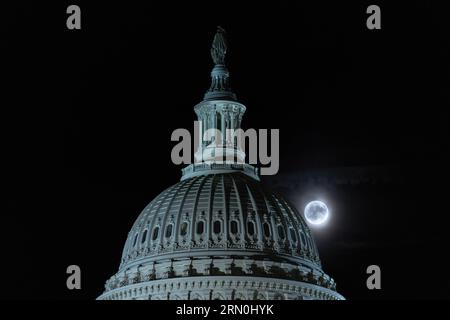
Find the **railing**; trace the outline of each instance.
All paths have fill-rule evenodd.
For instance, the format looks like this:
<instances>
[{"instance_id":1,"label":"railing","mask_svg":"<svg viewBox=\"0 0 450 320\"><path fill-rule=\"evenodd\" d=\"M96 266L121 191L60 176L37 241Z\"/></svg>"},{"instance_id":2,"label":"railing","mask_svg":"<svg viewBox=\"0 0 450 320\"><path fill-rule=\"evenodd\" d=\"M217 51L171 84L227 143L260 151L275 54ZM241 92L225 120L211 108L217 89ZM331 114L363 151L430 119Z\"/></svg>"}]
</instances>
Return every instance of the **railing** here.
<instances>
[{"instance_id":1,"label":"railing","mask_svg":"<svg viewBox=\"0 0 450 320\"><path fill-rule=\"evenodd\" d=\"M192 164L182 169L182 175L184 179L191 175L198 172L220 170L242 171L247 174L259 180L259 169L251 165L243 163L242 164L236 163L210 163L212 164L204 163L199 163L197 164Z\"/></svg>"}]
</instances>

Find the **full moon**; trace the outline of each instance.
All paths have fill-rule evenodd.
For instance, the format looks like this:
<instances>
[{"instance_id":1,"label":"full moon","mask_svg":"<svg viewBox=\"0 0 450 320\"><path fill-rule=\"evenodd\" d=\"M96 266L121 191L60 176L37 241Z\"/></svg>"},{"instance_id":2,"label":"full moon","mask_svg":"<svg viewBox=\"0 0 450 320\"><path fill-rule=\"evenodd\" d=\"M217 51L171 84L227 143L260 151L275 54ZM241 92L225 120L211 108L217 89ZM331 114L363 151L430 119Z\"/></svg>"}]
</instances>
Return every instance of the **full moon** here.
<instances>
[{"instance_id":1,"label":"full moon","mask_svg":"<svg viewBox=\"0 0 450 320\"><path fill-rule=\"evenodd\" d=\"M312 201L307 204L305 208L304 213L306 220L310 223L314 225L320 225L324 223L328 218L329 216L329 212L328 208L325 203L324 203L320 201Z\"/></svg>"}]
</instances>

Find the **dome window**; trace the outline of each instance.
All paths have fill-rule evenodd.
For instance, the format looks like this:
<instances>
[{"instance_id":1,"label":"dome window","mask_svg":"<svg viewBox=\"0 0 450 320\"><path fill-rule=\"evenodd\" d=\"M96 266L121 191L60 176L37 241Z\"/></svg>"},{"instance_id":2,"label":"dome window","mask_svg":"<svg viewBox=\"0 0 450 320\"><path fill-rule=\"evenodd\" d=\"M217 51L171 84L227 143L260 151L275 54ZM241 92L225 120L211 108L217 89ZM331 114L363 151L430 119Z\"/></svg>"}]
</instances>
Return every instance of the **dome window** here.
<instances>
[{"instance_id":1,"label":"dome window","mask_svg":"<svg viewBox=\"0 0 450 320\"><path fill-rule=\"evenodd\" d=\"M148 230L146 229L143 234L141 241L141 243L144 243L146 241Z\"/></svg>"},{"instance_id":2,"label":"dome window","mask_svg":"<svg viewBox=\"0 0 450 320\"><path fill-rule=\"evenodd\" d=\"M301 242L303 246L306 246L306 240L303 232L299 235L301 235Z\"/></svg>"},{"instance_id":3,"label":"dome window","mask_svg":"<svg viewBox=\"0 0 450 320\"><path fill-rule=\"evenodd\" d=\"M263 228L263 229L265 237L270 237L271 234L270 229L269 223L265 222L264 221Z\"/></svg>"},{"instance_id":4,"label":"dome window","mask_svg":"<svg viewBox=\"0 0 450 320\"><path fill-rule=\"evenodd\" d=\"M312 249L313 251L313 246L310 238L308 235L307 239L308 245L311 251Z\"/></svg>"},{"instance_id":5,"label":"dome window","mask_svg":"<svg viewBox=\"0 0 450 320\"><path fill-rule=\"evenodd\" d=\"M282 225L278 225L277 229L279 238L283 240L285 239L285 235L284 230Z\"/></svg>"},{"instance_id":6,"label":"dome window","mask_svg":"<svg viewBox=\"0 0 450 320\"><path fill-rule=\"evenodd\" d=\"M183 222L181 225L180 230L180 235L182 236L186 236L188 227L188 223L187 222Z\"/></svg>"},{"instance_id":7,"label":"dome window","mask_svg":"<svg viewBox=\"0 0 450 320\"><path fill-rule=\"evenodd\" d=\"M138 235L137 233L134 238L133 245L133 247L135 247L137 243Z\"/></svg>"},{"instance_id":8,"label":"dome window","mask_svg":"<svg viewBox=\"0 0 450 320\"><path fill-rule=\"evenodd\" d=\"M253 236L255 233L255 226L253 221L248 221L247 224L247 231L250 236Z\"/></svg>"},{"instance_id":9,"label":"dome window","mask_svg":"<svg viewBox=\"0 0 450 320\"><path fill-rule=\"evenodd\" d=\"M200 235L204 233L204 223L203 221L199 221L197 224L197 230L196 230L198 235Z\"/></svg>"},{"instance_id":10,"label":"dome window","mask_svg":"<svg viewBox=\"0 0 450 320\"><path fill-rule=\"evenodd\" d=\"M165 238L166 236L166 238L170 238L172 235L173 224L169 224L166 228Z\"/></svg>"},{"instance_id":11,"label":"dome window","mask_svg":"<svg viewBox=\"0 0 450 320\"><path fill-rule=\"evenodd\" d=\"M294 229L293 228L289 228L291 240L295 243L297 243L297 237Z\"/></svg>"},{"instance_id":12,"label":"dome window","mask_svg":"<svg viewBox=\"0 0 450 320\"><path fill-rule=\"evenodd\" d=\"M159 226L155 227L153 231L152 240L154 241L158 238L159 232Z\"/></svg>"},{"instance_id":13,"label":"dome window","mask_svg":"<svg viewBox=\"0 0 450 320\"><path fill-rule=\"evenodd\" d=\"M219 234L221 231L221 221L219 220L215 220L213 226L213 231L215 234Z\"/></svg>"},{"instance_id":14,"label":"dome window","mask_svg":"<svg viewBox=\"0 0 450 320\"><path fill-rule=\"evenodd\" d=\"M236 220L232 220L230 224L230 229L231 233L235 235L236 234L238 233L238 224Z\"/></svg>"}]
</instances>

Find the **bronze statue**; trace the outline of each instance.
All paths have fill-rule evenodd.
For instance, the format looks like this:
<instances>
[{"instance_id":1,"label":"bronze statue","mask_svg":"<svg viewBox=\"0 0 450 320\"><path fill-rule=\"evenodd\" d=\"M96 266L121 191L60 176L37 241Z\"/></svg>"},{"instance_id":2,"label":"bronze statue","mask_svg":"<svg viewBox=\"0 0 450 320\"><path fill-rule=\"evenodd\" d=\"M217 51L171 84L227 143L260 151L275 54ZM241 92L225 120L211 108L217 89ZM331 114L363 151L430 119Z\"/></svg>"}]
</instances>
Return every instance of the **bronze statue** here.
<instances>
[{"instance_id":1,"label":"bronze statue","mask_svg":"<svg viewBox=\"0 0 450 320\"><path fill-rule=\"evenodd\" d=\"M225 65L225 57L227 49L227 43L225 35L226 33L224 29L222 27L218 26L217 31L214 37L213 44L212 42L211 55L213 60L216 65Z\"/></svg>"}]
</instances>

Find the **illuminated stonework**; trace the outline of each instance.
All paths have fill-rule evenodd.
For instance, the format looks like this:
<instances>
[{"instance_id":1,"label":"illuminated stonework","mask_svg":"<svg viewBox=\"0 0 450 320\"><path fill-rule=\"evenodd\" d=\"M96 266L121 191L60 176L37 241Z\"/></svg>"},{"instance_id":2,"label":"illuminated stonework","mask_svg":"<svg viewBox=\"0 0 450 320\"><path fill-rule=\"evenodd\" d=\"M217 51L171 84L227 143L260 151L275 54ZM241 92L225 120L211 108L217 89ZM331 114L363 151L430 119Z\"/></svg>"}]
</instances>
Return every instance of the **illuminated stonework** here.
<instances>
[{"instance_id":1,"label":"illuminated stonework","mask_svg":"<svg viewBox=\"0 0 450 320\"><path fill-rule=\"evenodd\" d=\"M275 299L306 299L339 300L344 298L336 290L336 283L322 271L319 255L309 229L300 213L282 197L265 189L261 183L256 168L247 164L222 164L213 162L208 164L196 164L185 167L181 181L164 191L146 206L137 219L128 235L118 272L106 282L105 291L98 299L107 300L132 299L158 300L165 299L185 299L189 300L230 299L270 300ZM206 94L198 116L208 127L238 128L246 107L217 109L217 105L238 105L228 83L228 72L225 65L216 65L212 73L213 84ZM213 51L213 61L224 61L223 29L219 29L212 46L221 49ZM224 145L230 152L234 152L229 145Z\"/></svg>"}]
</instances>

